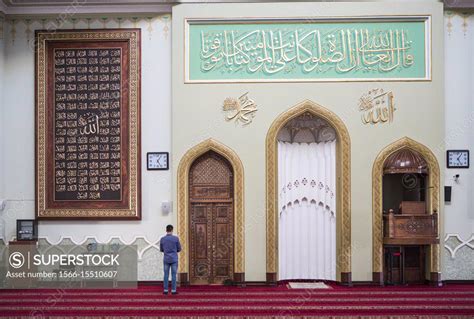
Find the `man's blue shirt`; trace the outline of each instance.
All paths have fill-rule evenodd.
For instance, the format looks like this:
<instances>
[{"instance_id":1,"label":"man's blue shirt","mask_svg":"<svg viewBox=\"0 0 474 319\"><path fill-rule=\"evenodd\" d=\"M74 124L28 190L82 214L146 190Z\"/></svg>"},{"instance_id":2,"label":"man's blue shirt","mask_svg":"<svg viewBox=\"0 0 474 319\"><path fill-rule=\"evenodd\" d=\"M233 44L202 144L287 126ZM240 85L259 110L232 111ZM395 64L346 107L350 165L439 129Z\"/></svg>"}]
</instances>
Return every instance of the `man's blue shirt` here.
<instances>
[{"instance_id":1,"label":"man's blue shirt","mask_svg":"<svg viewBox=\"0 0 474 319\"><path fill-rule=\"evenodd\" d=\"M181 246L178 237L171 234L167 234L167 235L162 237L160 241L160 251L164 253L164 262L167 263L173 263L178 262L178 255L177 253L181 251Z\"/></svg>"}]
</instances>

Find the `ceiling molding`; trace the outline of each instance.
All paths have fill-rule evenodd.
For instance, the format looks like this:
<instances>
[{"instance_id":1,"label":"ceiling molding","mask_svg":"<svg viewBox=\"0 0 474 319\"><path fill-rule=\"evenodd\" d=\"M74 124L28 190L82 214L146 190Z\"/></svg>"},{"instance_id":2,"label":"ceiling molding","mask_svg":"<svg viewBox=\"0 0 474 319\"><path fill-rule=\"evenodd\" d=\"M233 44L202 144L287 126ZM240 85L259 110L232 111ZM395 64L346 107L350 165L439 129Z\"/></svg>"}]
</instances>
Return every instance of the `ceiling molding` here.
<instances>
[{"instance_id":1,"label":"ceiling molding","mask_svg":"<svg viewBox=\"0 0 474 319\"><path fill-rule=\"evenodd\" d=\"M64 17L58 14L51 13L47 14L9 14L5 16L8 20L17 19L26 19L30 18L37 19L58 19L65 18L66 20L79 19L98 18L96 19L109 18L141 18L145 19L148 18L152 18L166 14L170 14L170 13L158 11L155 11L151 13L138 12L110 13L103 13L105 12L97 13L94 12L90 13L81 13L66 15Z\"/></svg>"},{"instance_id":2,"label":"ceiling molding","mask_svg":"<svg viewBox=\"0 0 474 319\"><path fill-rule=\"evenodd\" d=\"M121 14L128 13L135 14L142 13L146 14L159 13L171 13L172 6L177 4L194 3L196 4L201 3L205 4L214 3L254 3L291 2L288 0L138 0L134 1L130 0L0 0L0 12L9 15L45 15L52 14L56 15L63 14L110 14L114 13ZM444 3L445 10L468 11L474 10L474 0L439 0ZM321 0L297 0L300 2L321 2ZM362 0L362 2L371 2L374 0ZM345 0L332 0L335 2L340 2ZM354 0L346 0L344 1L354 2Z\"/></svg>"},{"instance_id":3,"label":"ceiling molding","mask_svg":"<svg viewBox=\"0 0 474 319\"><path fill-rule=\"evenodd\" d=\"M2 0L0 0L0 14L2 14L2 15L6 13L7 9L7 8L5 4Z\"/></svg>"},{"instance_id":4,"label":"ceiling molding","mask_svg":"<svg viewBox=\"0 0 474 319\"><path fill-rule=\"evenodd\" d=\"M72 0L67 1L61 0L40 0L36 1L30 0L0 0L0 10L9 15L56 15L65 14L69 15L80 14L104 14L115 13L119 14L128 13L132 13L136 14L141 13L171 13L172 4L176 2L164 0L159 1L153 0L142 0L138 1L120 0Z\"/></svg>"},{"instance_id":5,"label":"ceiling molding","mask_svg":"<svg viewBox=\"0 0 474 319\"><path fill-rule=\"evenodd\" d=\"M263 2L292 2L288 0L135 0L137 1L129 0L64 0L0 0L2 2L8 7L29 7L52 6L69 6L73 2L86 6L125 5L129 6L144 5L176 4L187 3L242 3L249 2L247 3ZM299 2L322 2L322 0L299 0ZM371 2L374 0L357 0L360 1L367 2L367 1ZM335 0L335 2L346 1L346 0Z\"/></svg>"},{"instance_id":6,"label":"ceiling molding","mask_svg":"<svg viewBox=\"0 0 474 319\"><path fill-rule=\"evenodd\" d=\"M194 3L201 3L205 4L214 3L253 3L288 2L288 0L138 0L134 1L130 0L0 0L0 10L9 15L36 15L73 13L76 14L87 14L98 13L102 14L119 13L171 13L172 6L177 4ZM316 0L297 0L300 2L321 2Z\"/></svg>"},{"instance_id":7,"label":"ceiling molding","mask_svg":"<svg viewBox=\"0 0 474 319\"><path fill-rule=\"evenodd\" d=\"M88 14L86 15L95 14L150 14L171 13L171 5L162 4L162 5L130 7L118 6L111 6L103 7L105 6L69 7L36 7L32 8L28 7L14 8L8 8L5 12L7 16L16 15L30 16L37 15L59 15L66 14L64 15Z\"/></svg>"},{"instance_id":8,"label":"ceiling molding","mask_svg":"<svg viewBox=\"0 0 474 319\"><path fill-rule=\"evenodd\" d=\"M138 0L136 1L130 0L69 0L0 0L3 2L9 7L25 7L56 6L68 6L73 3L80 4L84 6L107 5L126 5L130 6L139 5L152 5L172 3L178 1L162 0Z\"/></svg>"},{"instance_id":9,"label":"ceiling molding","mask_svg":"<svg viewBox=\"0 0 474 319\"><path fill-rule=\"evenodd\" d=\"M474 0L443 0L444 6L445 9L449 10L466 11L470 11L474 10Z\"/></svg>"}]
</instances>

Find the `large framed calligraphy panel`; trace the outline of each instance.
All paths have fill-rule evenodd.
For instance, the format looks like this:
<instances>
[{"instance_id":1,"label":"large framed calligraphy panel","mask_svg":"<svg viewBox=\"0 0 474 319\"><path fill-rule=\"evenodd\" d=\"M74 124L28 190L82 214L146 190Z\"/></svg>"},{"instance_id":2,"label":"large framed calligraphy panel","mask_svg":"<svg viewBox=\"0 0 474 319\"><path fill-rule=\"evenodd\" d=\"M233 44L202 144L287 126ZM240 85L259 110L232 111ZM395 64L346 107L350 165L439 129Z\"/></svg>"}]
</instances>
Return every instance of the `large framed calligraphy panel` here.
<instances>
[{"instance_id":1,"label":"large framed calligraphy panel","mask_svg":"<svg viewBox=\"0 0 474 319\"><path fill-rule=\"evenodd\" d=\"M140 29L101 30L36 31L36 209L38 219L141 219L140 186Z\"/></svg>"},{"instance_id":2,"label":"large framed calligraphy panel","mask_svg":"<svg viewBox=\"0 0 474 319\"><path fill-rule=\"evenodd\" d=\"M245 19L232 20L226 19L185 19L185 83L257 82L354 81L431 81L431 43L431 16L393 16L375 17L351 18Z\"/></svg>"}]
</instances>

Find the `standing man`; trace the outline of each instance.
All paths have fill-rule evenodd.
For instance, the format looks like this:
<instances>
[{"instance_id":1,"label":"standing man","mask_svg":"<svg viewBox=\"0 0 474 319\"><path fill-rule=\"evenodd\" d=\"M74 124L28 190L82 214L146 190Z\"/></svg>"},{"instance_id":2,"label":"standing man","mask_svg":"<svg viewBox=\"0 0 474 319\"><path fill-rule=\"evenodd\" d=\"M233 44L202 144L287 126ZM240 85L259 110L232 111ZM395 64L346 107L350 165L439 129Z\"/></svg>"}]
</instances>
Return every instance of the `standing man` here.
<instances>
[{"instance_id":1,"label":"standing man","mask_svg":"<svg viewBox=\"0 0 474 319\"><path fill-rule=\"evenodd\" d=\"M172 285L172 294L175 295L177 294L176 287L176 277L178 265L178 254L181 250L181 246L178 237L173 235L173 225L167 225L166 230L167 234L161 238L160 243L160 251L164 253L163 264L164 262L164 282L163 286L165 295L168 294L168 289L169 271L171 267Z\"/></svg>"}]
</instances>

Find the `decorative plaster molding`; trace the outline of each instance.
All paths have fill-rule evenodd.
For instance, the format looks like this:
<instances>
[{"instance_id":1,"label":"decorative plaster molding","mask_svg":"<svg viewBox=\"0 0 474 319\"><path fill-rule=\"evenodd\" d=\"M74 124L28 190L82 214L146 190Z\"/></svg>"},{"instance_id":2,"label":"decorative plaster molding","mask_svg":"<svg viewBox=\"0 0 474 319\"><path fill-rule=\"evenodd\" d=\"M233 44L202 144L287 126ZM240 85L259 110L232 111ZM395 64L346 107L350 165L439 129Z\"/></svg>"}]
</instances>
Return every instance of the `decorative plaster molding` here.
<instances>
[{"instance_id":1,"label":"decorative plaster molding","mask_svg":"<svg viewBox=\"0 0 474 319\"><path fill-rule=\"evenodd\" d=\"M473 235L472 233L470 238L466 240L463 240L459 234L446 234L446 236L444 240L444 248L450 252L451 258L455 259L456 252L460 250L462 247L466 246L472 249L474 249L474 233ZM448 240L451 238L456 238L459 242L459 244L453 248L448 245Z\"/></svg>"},{"instance_id":2,"label":"decorative plaster molding","mask_svg":"<svg viewBox=\"0 0 474 319\"><path fill-rule=\"evenodd\" d=\"M9 16L5 19L4 23L8 25L9 34L12 42L16 40L20 31L25 33L27 42L33 39L33 30L39 29L44 30L83 29L93 30L99 28L107 29L108 28L124 28L124 26L137 28L141 26L147 33L149 39L151 39L154 32L160 29L165 39L169 37L171 18L171 14L156 14L152 16L148 15L140 14L133 15L129 14L119 15L78 15L69 16L40 16ZM100 28L96 26L92 27L92 25L97 23L101 24ZM142 40L146 38L144 33Z\"/></svg>"},{"instance_id":3,"label":"decorative plaster molding","mask_svg":"<svg viewBox=\"0 0 474 319\"><path fill-rule=\"evenodd\" d=\"M450 11L446 11L444 15L445 21L445 25L448 36L452 36L453 31L459 30L463 30L462 31L465 37L467 36L469 28L469 20L474 17L473 13L456 12ZM459 18L460 19L455 19L455 18Z\"/></svg>"}]
</instances>

